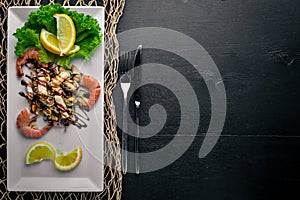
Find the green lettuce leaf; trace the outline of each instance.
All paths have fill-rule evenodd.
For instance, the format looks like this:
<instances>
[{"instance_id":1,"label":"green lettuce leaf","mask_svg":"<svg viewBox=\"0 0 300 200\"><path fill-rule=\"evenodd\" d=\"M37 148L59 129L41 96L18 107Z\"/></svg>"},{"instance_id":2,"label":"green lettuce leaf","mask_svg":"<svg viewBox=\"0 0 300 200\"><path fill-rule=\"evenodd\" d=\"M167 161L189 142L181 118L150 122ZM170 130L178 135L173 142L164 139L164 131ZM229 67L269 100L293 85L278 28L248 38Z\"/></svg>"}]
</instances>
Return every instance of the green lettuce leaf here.
<instances>
[{"instance_id":1,"label":"green lettuce leaf","mask_svg":"<svg viewBox=\"0 0 300 200\"><path fill-rule=\"evenodd\" d=\"M14 35L18 40L18 41L15 47L15 54L20 57L22 57L24 52L27 48L35 47L39 46L40 42L39 41L39 35L32 30L27 28L23 28L21 29L17 29Z\"/></svg>"},{"instance_id":2,"label":"green lettuce leaf","mask_svg":"<svg viewBox=\"0 0 300 200\"><path fill-rule=\"evenodd\" d=\"M38 48L41 56L40 61L46 63L51 62L55 62L59 65L70 69L70 63L72 59L77 58L84 58L87 62L93 54L96 48L101 45L102 37L101 30L97 20L92 17L88 15L85 15L76 11L71 11L67 8L65 8L58 3L51 5L41 6L39 10L31 13L30 14L28 19L22 28L18 28L13 35L18 39L18 41L15 47L15 54L21 58L24 54L25 50L29 48ZM72 55L62 57L47 51L40 42L39 37L40 32L43 28L52 33L56 35L56 21L53 15L57 13L66 14L70 16L74 23L76 30L76 39L75 44L80 46L80 50Z\"/></svg>"}]
</instances>

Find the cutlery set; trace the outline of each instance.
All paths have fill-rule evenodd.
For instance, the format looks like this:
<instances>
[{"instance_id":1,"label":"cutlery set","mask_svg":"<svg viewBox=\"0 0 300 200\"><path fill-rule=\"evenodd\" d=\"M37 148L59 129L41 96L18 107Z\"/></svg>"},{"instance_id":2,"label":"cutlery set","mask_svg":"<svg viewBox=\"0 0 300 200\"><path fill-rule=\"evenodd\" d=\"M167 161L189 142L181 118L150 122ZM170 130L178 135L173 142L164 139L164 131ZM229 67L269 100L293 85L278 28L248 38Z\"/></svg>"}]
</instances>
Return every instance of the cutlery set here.
<instances>
[{"instance_id":1,"label":"cutlery set","mask_svg":"<svg viewBox=\"0 0 300 200\"><path fill-rule=\"evenodd\" d=\"M133 76L137 82L140 78L140 73L135 71L134 68L141 63L142 45L139 45L135 51L134 57L130 52L126 52L122 53L120 57L119 68L120 84L123 94L123 120L122 125L121 144L122 142L121 160L122 170L125 175L127 171L128 162L127 164L128 157L127 153L128 149L128 135L125 133L128 133L128 123L126 114L128 109L128 92L132 85ZM139 168L140 170L138 151L139 153L139 111L141 102L138 92L134 97L134 101L137 127L134 147L135 154L135 170L136 174L139 174ZM131 69L132 73L127 72Z\"/></svg>"}]
</instances>

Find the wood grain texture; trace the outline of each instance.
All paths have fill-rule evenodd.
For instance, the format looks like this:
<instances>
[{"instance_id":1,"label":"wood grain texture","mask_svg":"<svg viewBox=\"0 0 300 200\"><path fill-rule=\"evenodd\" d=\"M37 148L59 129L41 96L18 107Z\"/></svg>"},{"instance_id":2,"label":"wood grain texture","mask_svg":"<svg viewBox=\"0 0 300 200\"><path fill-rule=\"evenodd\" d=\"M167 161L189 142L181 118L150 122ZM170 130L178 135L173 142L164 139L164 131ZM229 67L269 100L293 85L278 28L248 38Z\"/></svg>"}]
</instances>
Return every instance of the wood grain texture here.
<instances>
[{"instance_id":1,"label":"wood grain texture","mask_svg":"<svg viewBox=\"0 0 300 200\"><path fill-rule=\"evenodd\" d=\"M300 169L300 161L298 158L300 143L299 139L267 137L221 137L218 144L210 154L205 158L200 160L197 155L203 137L199 136L189 150L179 159L174 163L167 167L158 171L140 175L130 174L126 174L123 184L123 199L149 199L153 200L170 199L180 200L209 199L242 199L251 200L287 198L293 196L298 197L298 188L300 180L299 167ZM140 144L155 149L166 140L171 140L165 136Z\"/></svg>"},{"instance_id":2,"label":"wood grain texture","mask_svg":"<svg viewBox=\"0 0 300 200\"><path fill-rule=\"evenodd\" d=\"M177 0L153 1L141 0L137 1L127 1L124 12L118 27L118 33L131 29L142 27L162 27L176 30L193 38L207 50L217 64L225 85L227 96L227 116L221 138L211 153L206 158L199 160L197 155L208 127L210 116L210 99L207 88L203 80L186 61L176 55L166 52L148 49L143 52L143 63L155 62L165 64L172 67L188 78L198 97L201 113L201 120L198 135L190 149L183 156L170 166L158 171L137 176L130 174L125 176L123 199L238 199L269 199L277 197L285 198L295 192L300 183L300 166L298 154L300 150L300 134L298 126L300 122L299 87L300 59L300 2L289 0L282 1L276 0L244 0ZM140 89L145 103L142 106L143 115L140 122L145 125L150 122L146 113L153 102L161 101L169 115L167 123L162 131L152 138L141 140L145 152L159 149L170 141L176 132L178 125L180 108L176 103L172 104L174 97L167 92L161 92L152 99L151 94L165 89L148 86Z\"/></svg>"}]
</instances>

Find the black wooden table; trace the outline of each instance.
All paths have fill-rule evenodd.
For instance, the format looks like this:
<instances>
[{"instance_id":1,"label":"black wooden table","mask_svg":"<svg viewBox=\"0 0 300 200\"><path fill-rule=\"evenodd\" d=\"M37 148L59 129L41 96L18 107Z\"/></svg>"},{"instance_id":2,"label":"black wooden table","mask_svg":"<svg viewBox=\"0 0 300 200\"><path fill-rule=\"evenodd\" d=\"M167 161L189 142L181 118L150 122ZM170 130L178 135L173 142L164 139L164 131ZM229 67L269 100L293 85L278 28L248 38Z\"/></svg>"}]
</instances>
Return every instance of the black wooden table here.
<instances>
[{"instance_id":1,"label":"black wooden table","mask_svg":"<svg viewBox=\"0 0 300 200\"><path fill-rule=\"evenodd\" d=\"M227 114L224 128L218 142L214 148L205 158L199 159L198 153L207 129L211 113L209 95L205 84L199 75L195 73L189 73L189 63L177 56L167 52L151 49L145 49L143 53L143 63L162 63L172 67L187 77L195 90L198 98L201 111L201 120L196 139L187 151L175 162L160 170L138 175L129 173L125 176L123 186L123 200L146 199L208 199L212 200L227 199L272 199L280 197L286 200L288 196L296 195L299 199L298 190L300 186L300 138L299 132L300 116L299 93L300 81L299 75L300 69L300 2L289 0L249 0L245 1L229 0L172 0L158 1L138 0L140 1L126 1L124 13L118 26L118 33L141 27L161 27L175 30L185 34L192 38L202 45L211 56L218 67L223 79L227 96ZM180 109L172 93L156 85L147 85L140 89L142 96L142 110L146 112L141 116L141 124L146 125L150 121L147 111L153 103L161 103L168 113L168 120L164 127L156 136L141 140L141 147L144 152L156 150L170 142L176 133L180 119Z\"/></svg>"}]
</instances>

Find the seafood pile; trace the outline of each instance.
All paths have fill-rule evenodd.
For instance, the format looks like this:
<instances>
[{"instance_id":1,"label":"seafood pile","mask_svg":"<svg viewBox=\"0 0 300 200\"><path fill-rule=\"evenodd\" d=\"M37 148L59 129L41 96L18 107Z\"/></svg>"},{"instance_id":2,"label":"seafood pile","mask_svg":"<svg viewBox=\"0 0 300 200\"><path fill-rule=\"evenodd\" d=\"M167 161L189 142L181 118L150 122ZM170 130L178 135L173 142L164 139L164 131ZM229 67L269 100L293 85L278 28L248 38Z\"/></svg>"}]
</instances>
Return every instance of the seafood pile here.
<instances>
[{"instance_id":1,"label":"seafood pile","mask_svg":"<svg viewBox=\"0 0 300 200\"><path fill-rule=\"evenodd\" d=\"M54 63L41 63L39 60L40 56L38 53L38 49L30 49L25 52L24 57L18 59L16 65L17 72L16 74L19 78L24 77L23 67L26 67L30 69L30 75L26 74L24 79L21 80L21 84L26 88L26 92L19 92L21 96L26 98L30 106L21 111L17 118L17 126L22 134L28 137L37 138L42 136L48 132L53 126L66 127L73 124L79 128L87 126L82 119L90 120L84 111L89 111L97 101L100 94L100 84L94 77L86 75L80 72L78 68L73 65L71 71ZM42 116L44 121L49 122L46 126L39 130L36 123L38 116ZM83 111L84 115L82 115L75 111L76 104Z\"/></svg>"}]
</instances>

